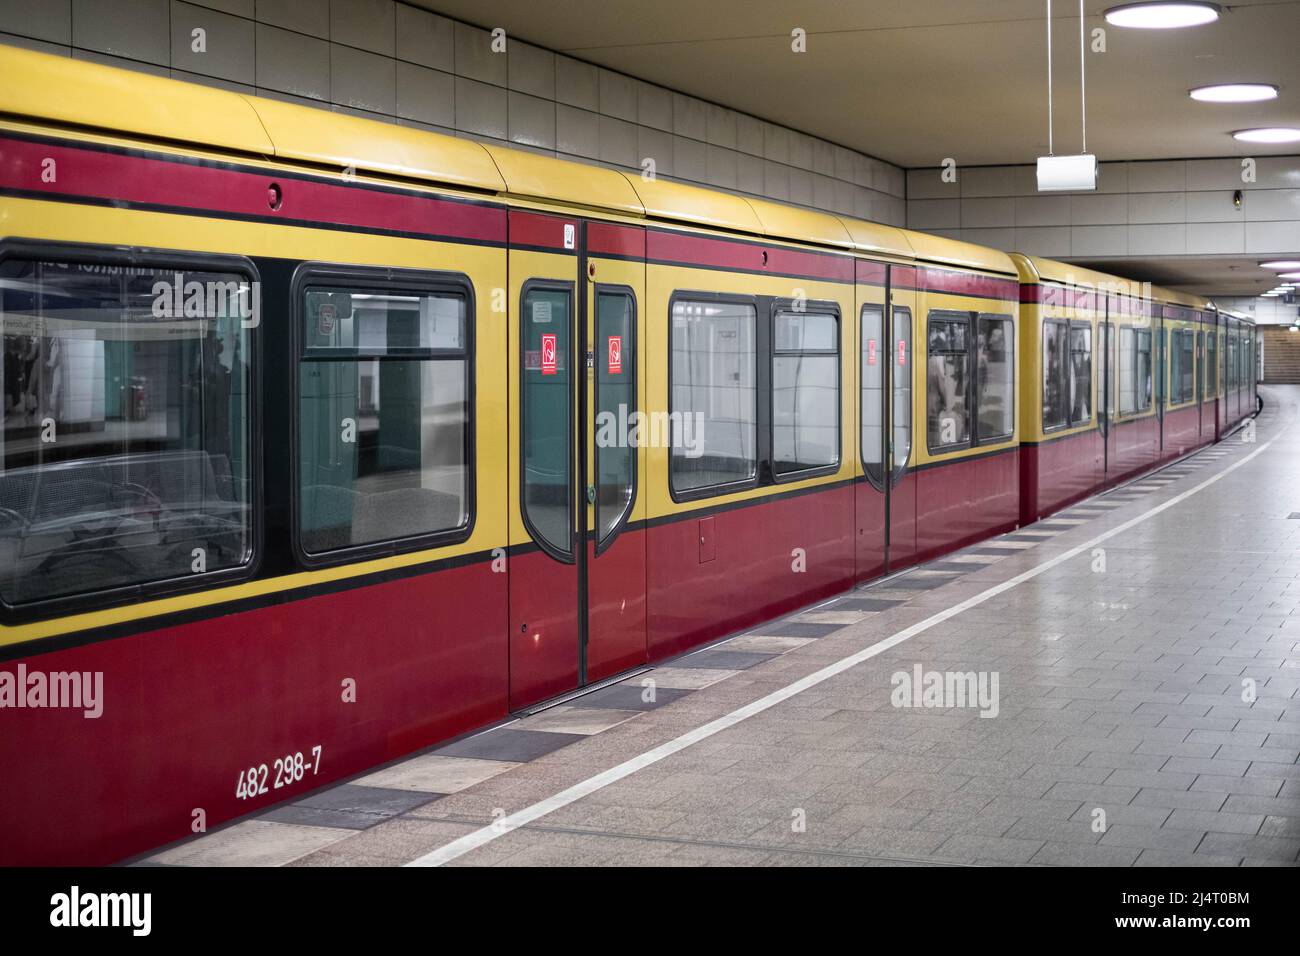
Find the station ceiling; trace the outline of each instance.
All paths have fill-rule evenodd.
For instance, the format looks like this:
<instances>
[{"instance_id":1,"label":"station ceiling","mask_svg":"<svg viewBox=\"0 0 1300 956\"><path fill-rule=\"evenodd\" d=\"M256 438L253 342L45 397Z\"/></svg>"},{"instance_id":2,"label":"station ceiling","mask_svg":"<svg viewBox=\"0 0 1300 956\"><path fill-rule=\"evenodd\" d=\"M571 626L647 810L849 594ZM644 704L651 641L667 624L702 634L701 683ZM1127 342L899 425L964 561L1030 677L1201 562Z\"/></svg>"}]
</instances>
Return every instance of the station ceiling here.
<instances>
[{"instance_id":1,"label":"station ceiling","mask_svg":"<svg viewBox=\"0 0 1300 956\"><path fill-rule=\"evenodd\" d=\"M819 136L905 167L934 166L951 156L962 166L1030 162L1047 149L1045 0L707 0L566 0L559 4L526 0L416 0L431 9L486 28L504 27L510 35ZM1086 30L1105 27L1106 52L1088 55L1088 149L1104 160L1245 156L1295 152L1295 146L1247 146L1230 138L1234 128L1300 124L1300 2L1296 0L1234 0L1215 24L1178 30L1134 30L1105 25L1101 13L1121 0L1085 0ZM1067 0L1053 3L1056 151L1077 152L1080 138L1078 3ZM1248 80L1281 86L1279 99L1261 104L1215 105L1194 102L1186 94L1195 86ZM798 26L807 32L807 53L791 52L791 31Z\"/></svg>"}]
</instances>

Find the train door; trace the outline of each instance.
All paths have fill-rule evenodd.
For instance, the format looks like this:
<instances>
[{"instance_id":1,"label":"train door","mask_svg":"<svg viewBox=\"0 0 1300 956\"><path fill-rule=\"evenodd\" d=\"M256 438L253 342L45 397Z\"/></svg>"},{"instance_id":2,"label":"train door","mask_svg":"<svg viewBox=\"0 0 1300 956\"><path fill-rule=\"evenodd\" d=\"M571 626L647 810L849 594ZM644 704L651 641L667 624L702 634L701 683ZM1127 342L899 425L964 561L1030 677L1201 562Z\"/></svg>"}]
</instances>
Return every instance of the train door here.
<instances>
[{"instance_id":1,"label":"train door","mask_svg":"<svg viewBox=\"0 0 1300 956\"><path fill-rule=\"evenodd\" d=\"M510 213L509 289L510 437L511 526L509 563L510 627L510 708L516 710L646 660L644 536L628 531L637 521L637 481L641 458L632 432L640 406L641 302L644 284L643 232L629 227L625 234L599 231L617 228L595 223L600 241L629 243L627 257L587 259L588 222L515 210Z\"/></svg>"},{"instance_id":2,"label":"train door","mask_svg":"<svg viewBox=\"0 0 1300 956\"><path fill-rule=\"evenodd\" d=\"M645 273L643 228L594 223L587 225L583 248L586 373L583 400L585 427L584 602L586 617L580 648L580 683L591 683L648 661L647 633L645 495L638 495L644 455L639 452L645 381L643 341L647 321L643 313Z\"/></svg>"},{"instance_id":3,"label":"train door","mask_svg":"<svg viewBox=\"0 0 1300 956\"><path fill-rule=\"evenodd\" d=\"M859 325L860 439L865 481L858 482L855 507L857 528L857 578L869 579L911 562L916 550L916 480L911 472L914 401L913 392L916 291L915 268L864 263L859 266L860 280L864 271L870 284L858 286Z\"/></svg>"},{"instance_id":4,"label":"train door","mask_svg":"<svg viewBox=\"0 0 1300 956\"><path fill-rule=\"evenodd\" d=\"M1114 394L1116 367L1115 325L1110 321L1110 297L1106 296L1100 332L1101 340L1101 362L1100 381L1101 396L1098 402L1098 419L1102 437L1103 453L1102 467L1103 485L1109 482L1109 474L1114 458L1116 436L1113 427L1115 408Z\"/></svg>"}]
</instances>

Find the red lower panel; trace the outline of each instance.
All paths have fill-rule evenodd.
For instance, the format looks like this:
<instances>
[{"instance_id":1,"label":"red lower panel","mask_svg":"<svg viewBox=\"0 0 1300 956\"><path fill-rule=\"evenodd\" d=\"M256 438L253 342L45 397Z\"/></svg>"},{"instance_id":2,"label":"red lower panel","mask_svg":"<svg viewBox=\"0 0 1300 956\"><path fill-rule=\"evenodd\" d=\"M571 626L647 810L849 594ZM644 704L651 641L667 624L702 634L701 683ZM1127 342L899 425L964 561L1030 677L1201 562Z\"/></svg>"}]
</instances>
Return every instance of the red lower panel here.
<instances>
[{"instance_id":1,"label":"red lower panel","mask_svg":"<svg viewBox=\"0 0 1300 956\"><path fill-rule=\"evenodd\" d=\"M594 543L589 545L588 600L588 620L587 679L593 682L647 662L646 607L646 532L639 529L621 533L607 550L596 556Z\"/></svg>"},{"instance_id":2,"label":"red lower panel","mask_svg":"<svg viewBox=\"0 0 1300 956\"><path fill-rule=\"evenodd\" d=\"M859 480L854 487L855 499L856 535L856 581L867 581L884 573L885 543L885 494L865 480Z\"/></svg>"},{"instance_id":3,"label":"red lower panel","mask_svg":"<svg viewBox=\"0 0 1300 956\"><path fill-rule=\"evenodd\" d=\"M1159 423L1155 415L1146 418L1116 423L1112 426L1114 437L1113 454L1107 464L1106 480L1108 485L1114 485L1153 467L1157 461L1159 441Z\"/></svg>"},{"instance_id":4,"label":"red lower panel","mask_svg":"<svg viewBox=\"0 0 1300 956\"><path fill-rule=\"evenodd\" d=\"M940 466L926 468L916 473L916 561L926 561L988 536L1014 529L1019 518L1018 453L1014 450L1004 453L953 461Z\"/></svg>"},{"instance_id":5,"label":"red lower panel","mask_svg":"<svg viewBox=\"0 0 1300 956\"><path fill-rule=\"evenodd\" d=\"M1035 445L1026 445L1021 448L1021 497L1020 524L1027 524L1053 513L1098 490L1104 481L1103 438L1099 429Z\"/></svg>"},{"instance_id":6,"label":"red lower panel","mask_svg":"<svg viewBox=\"0 0 1300 956\"><path fill-rule=\"evenodd\" d=\"M1164 440L1163 459L1171 459L1179 457L1193 450L1201 444L1200 429L1200 416L1198 406L1194 405L1189 407L1166 411L1164 418Z\"/></svg>"},{"instance_id":7,"label":"red lower panel","mask_svg":"<svg viewBox=\"0 0 1300 956\"><path fill-rule=\"evenodd\" d=\"M88 720L80 710L7 709L0 713L0 835L0 865L104 864L190 835L197 810L210 827L506 716L506 578L484 563L50 653L0 666L0 670L103 672L103 713ZM301 752L309 765L314 747L322 747L318 772L276 789L276 759ZM236 798L241 772L266 764L266 792L249 799ZM355 685L355 703L345 700L345 682Z\"/></svg>"},{"instance_id":8,"label":"red lower panel","mask_svg":"<svg viewBox=\"0 0 1300 956\"><path fill-rule=\"evenodd\" d=\"M893 571L916 563L918 540L918 516L920 509L918 502L919 472L907 471L891 490L889 507L890 517L888 551L888 570Z\"/></svg>"},{"instance_id":9,"label":"red lower panel","mask_svg":"<svg viewBox=\"0 0 1300 956\"><path fill-rule=\"evenodd\" d=\"M654 526L648 532L649 651L651 659L662 658L790 611L811 601L843 591L852 585L854 572L854 486L846 484L821 492L804 494L715 513L706 519L688 518Z\"/></svg>"},{"instance_id":10,"label":"red lower panel","mask_svg":"<svg viewBox=\"0 0 1300 956\"><path fill-rule=\"evenodd\" d=\"M579 652L579 606L577 565L559 561L538 550L511 555L509 567L510 590L509 639L509 703L512 711L576 688L578 684Z\"/></svg>"}]
</instances>

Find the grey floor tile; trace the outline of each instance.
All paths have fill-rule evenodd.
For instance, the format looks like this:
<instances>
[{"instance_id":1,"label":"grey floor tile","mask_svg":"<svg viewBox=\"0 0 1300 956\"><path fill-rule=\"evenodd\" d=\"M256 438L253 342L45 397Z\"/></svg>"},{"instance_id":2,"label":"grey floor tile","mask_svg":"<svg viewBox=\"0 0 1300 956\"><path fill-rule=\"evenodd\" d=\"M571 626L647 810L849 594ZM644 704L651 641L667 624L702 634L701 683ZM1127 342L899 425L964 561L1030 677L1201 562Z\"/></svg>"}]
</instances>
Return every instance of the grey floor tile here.
<instances>
[{"instance_id":1,"label":"grey floor tile","mask_svg":"<svg viewBox=\"0 0 1300 956\"><path fill-rule=\"evenodd\" d=\"M744 670L773 659L778 655L712 649L695 653L673 661L671 666L675 669L698 668L729 670Z\"/></svg>"},{"instance_id":2,"label":"grey floor tile","mask_svg":"<svg viewBox=\"0 0 1300 956\"><path fill-rule=\"evenodd\" d=\"M687 690L655 686L652 696L647 688L642 687L639 682L632 683L620 683L599 690L570 701L571 706L577 708L596 708L615 711L647 711L656 709L689 695L691 691ZM653 699L647 700L647 695Z\"/></svg>"},{"instance_id":3,"label":"grey floor tile","mask_svg":"<svg viewBox=\"0 0 1300 956\"><path fill-rule=\"evenodd\" d=\"M576 742L587 738L583 735L520 730L503 727L461 741L435 751L441 756L465 757L521 763L527 762Z\"/></svg>"}]
</instances>

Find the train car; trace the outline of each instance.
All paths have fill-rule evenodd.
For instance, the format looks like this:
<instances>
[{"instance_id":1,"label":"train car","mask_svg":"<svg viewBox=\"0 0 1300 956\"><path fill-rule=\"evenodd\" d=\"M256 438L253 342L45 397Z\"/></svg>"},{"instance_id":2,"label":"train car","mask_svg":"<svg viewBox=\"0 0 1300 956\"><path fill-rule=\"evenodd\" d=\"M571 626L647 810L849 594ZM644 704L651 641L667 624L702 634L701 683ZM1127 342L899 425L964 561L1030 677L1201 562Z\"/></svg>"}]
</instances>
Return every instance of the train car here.
<instances>
[{"instance_id":1,"label":"train car","mask_svg":"<svg viewBox=\"0 0 1300 956\"><path fill-rule=\"evenodd\" d=\"M1030 384L1021 399L1021 524L1027 524L1154 466L1159 458L1159 424L1154 353L1155 311L1150 286L1050 259L1013 254L1020 277L1022 375Z\"/></svg>"},{"instance_id":2,"label":"train car","mask_svg":"<svg viewBox=\"0 0 1300 956\"><path fill-rule=\"evenodd\" d=\"M1257 403L1257 340L1253 321L1245 314L1228 310L1219 310L1217 336L1220 360L1217 365L1221 382L1218 397L1218 418L1220 435L1226 434L1255 412Z\"/></svg>"},{"instance_id":3,"label":"train car","mask_svg":"<svg viewBox=\"0 0 1300 956\"><path fill-rule=\"evenodd\" d=\"M1160 313L1159 350L1161 409L1161 461L1169 461L1182 456L1214 440L1212 417L1204 411L1205 336L1213 318L1211 304L1202 298L1158 288L1152 294Z\"/></svg>"},{"instance_id":4,"label":"train car","mask_svg":"<svg viewBox=\"0 0 1300 956\"><path fill-rule=\"evenodd\" d=\"M0 712L2 863L108 863L473 729L1015 524L1016 462L1015 269L1005 254L943 239L12 48L0 48L0 329L23 376L20 402L6 403L0 478L0 672L30 693Z\"/></svg>"}]
</instances>

